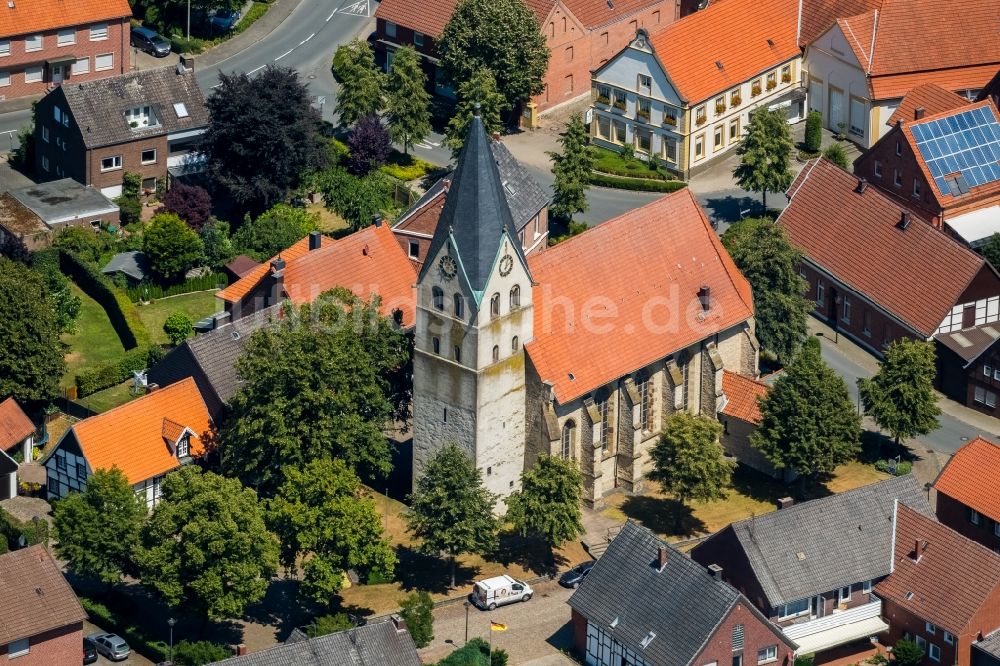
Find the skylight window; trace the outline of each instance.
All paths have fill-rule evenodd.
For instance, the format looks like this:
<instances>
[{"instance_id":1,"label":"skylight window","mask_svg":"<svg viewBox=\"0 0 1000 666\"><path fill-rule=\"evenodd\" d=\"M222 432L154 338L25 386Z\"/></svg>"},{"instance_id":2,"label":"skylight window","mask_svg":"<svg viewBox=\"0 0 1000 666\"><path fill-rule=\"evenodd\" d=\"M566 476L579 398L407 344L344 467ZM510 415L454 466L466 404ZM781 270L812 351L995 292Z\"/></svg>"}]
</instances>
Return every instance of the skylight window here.
<instances>
[{"instance_id":1,"label":"skylight window","mask_svg":"<svg viewBox=\"0 0 1000 666\"><path fill-rule=\"evenodd\" d=\"M173 104L174 109L176 114L178 118L185 118L189 116L189 113L184 102L178 102Z\"/></svg>"}]
</instances>

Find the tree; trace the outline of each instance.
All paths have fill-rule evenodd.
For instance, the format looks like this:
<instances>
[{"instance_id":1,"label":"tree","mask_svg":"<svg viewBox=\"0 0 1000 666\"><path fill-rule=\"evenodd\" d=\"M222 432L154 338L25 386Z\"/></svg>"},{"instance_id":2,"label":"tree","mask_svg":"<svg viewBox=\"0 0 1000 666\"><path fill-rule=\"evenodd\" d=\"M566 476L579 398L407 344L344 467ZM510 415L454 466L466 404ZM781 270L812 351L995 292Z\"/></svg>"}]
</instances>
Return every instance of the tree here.
<instances>
[{"instance_id":1,"label":"tree","mask_svg":"<svg viewBox=\"0 0 1000 666\"><path fill-rule=\"evenodd\" d=\"M805 130L804 146L806 151L810 153L817 153L820 151L822 138L822 114L818 111L810 111L807 116Z\"/></svg>"},{"instance_id":2,"label":"tree","mask_svg":"<svg viewBox=\"0 0 1000 666\"><path fill-rule=\"evenodd\" d=\"M32 269L42 277L56 317L56 323L61 333L73 332L82 306L82 301L70 288L70 282L66 275L60 270L58 253L51 251L40 251L31 255L30 262Z\"/></svg>"},{"instance_id":3,"label":"tree","mask_svg":"<svg viewBox=\"0 0 1000 666\"><path fill-rule=\"evenodd\" d=\"M902 666L919 666L924 662L925 650L915 642L905 639L900 639L894 644L892 654L893 656L892 663Z\"/></svg>"},{"instance_id":4,"label":"tree","mask_svg":"<svg viewBox=\"0 0 1000 666\"><path fill-rule=\"evenodd\" d=\"M717 420L691 415L685 412L680 412L670 416L667 420L660 438L650 453L654 469L646 476L660 483L663 491L673 494L679 504L675 513L675 529L679 532L682 528L682 507L692 500L705 502L726 497L726 489L730 487L735 463L726 459L719 438L722 433L722 426Z\"/></svg>"},{"instance_id":5,"label":"tree","mask_svg":"<svg viewBox=\"0 0 1000 666\"><path fill-rule=\"evenodd\" d=\"M262 599L278 565L278 546L276 540L266 529L263 510L254 491L243 487L238 480L225 478L191 464L165 477L161 485L162 497L144 526L135 556L143 584L154 589L171 608L185 607L206 621L239 617L248 605Z\"/></svg>"},{"instance_id":6,"label":"tree","mask_svg":"<svg viewBox=\"0 0 1000 666\"><path fill-rule=\"evenodd\" d=\"M372 114L363 117L358 121L351 133L348 142L350 149L348 160L348 169L354 176L365 176L377 169L384 164L391 149L391 137L378 116Z\"/></svg>"},{"instance_id":7,"label":"tree","mask_svg":"<svg viewBox=\"0 0 1000 666\"><path fill-rule=\"evenodd\" d=\"M143 237L143 250L149 261L151 271L160 279L168 282L182 279L185 273L202 259L203 253L202 241L196 232L189 228L177 215L170 213L161 213L153 217Z\"/></svg>"},{"instance_id":8,"label":"tree","mask_svg":"<svg viewBox=\"0 0 1000 666\"><path fill-rule=\"evenodd\" d=\"M582 484L582 475L574 461L542 454L532 468L521 474L521 490L512 493L507 500L507 512L505 520L512 523L517 531L523 536L534 534L541 536L548 548L551 561L552 550L566 541L575 538L584 532L580 503Z\"/></svg>"},{"instance_id":9,"label":"tree","mask_svg":"<svg viewBox=\"0 0 1000 666\"><path fill-rule=\"evenodd\" d=\"M433 639L433 600L425 590L411 592L400 601L401 615L412 638L419 649L428 646Z\"/></svg>"},{"instance_id":10,"label":"tree","mask_svg":"<svg viewBox=\"0 0 1000 666\"><path fill-rule=\"evenodd\" d=\"M251 222L247 221L232 235L231 241L233 252L247 255L258 261L265 261L297 242L318 228L319 218L318 214L284 204L277 204Z\"/></svg>"},{"instance_id":11,"label":"tree","mask_svg":"<svg viewBox=\"0 0 1000 666\"><path fill-rule=\"evenodd\" d=\"M321 169L326 165L327 151L318 112L310 106L313 98L294 70L270 66L251 78L248 74L220 74L220 82L206 101L211 118L201 141L201 149L208 157L208 173L214 185L228 193L239 205L252 212L259 212L286 198L289 192L301 184L304 174Z\"/></svg>"},{"instance_id":12,"label":"tree","mask_svg":"<svg viewBox=\"0 0 1000 666\"><path fill-rule=\"evenodd\" d=\"M230 234L230 228L229 223L223 220L211 220L200 229L199 234L203 244L203 251L206 264L215 269L219 269L232 259L235 255Z\"/></svg>"},{"instance_id":13,"label":"tree","mask_svg":"<svg viewBox=\"0 0 1000 666\"><path fill-rule=\"evenodd\" d=\"M85 490L81 493L72 493L53 506L53 527L57 542L55 553L68 564L68 568L76 575L95 578L109 585L119 582L124 575L134 575L133 552L139 541L140 530L146 517L146 505L136 495L121 469L114 467L110 470L98 469L88 478Z\"/></svg>"},{"instance_id":14,"label":"tree","mask_svg":"<svg viewBox=\"0 0 1000 666\"><path fill-rule=\"evenodd\" d=\"M846 151L840 143L833 143L826 148L823 152L823 157L841 168L846 170L848 167L848 163Z\"/></svg>"},{"instance_id":15,"label":"tree","mask_svg":"<svg viewBox=\"0 0 1000 666\"><path fill-rule=\"evenodd\" d=\"M23 241L18 237L12 234L4 234L0 239L0 255L16 262L25 263L29 263L29 253Z\"/></svg>"},{"instance_id":16,"label":"tree","mask_svg":"<svg viewBox=\"0 0 1000 666\"><path fill-rule=\"evenodd\" d=\"M461 0L449 20L437 45L442 68L448 80L457 87L468 81L480 70L487 69L493 73L498 89L510 108L516 108L544 90L543 78L546 72L550 54L536 17L522 0Z\"/></svg>"},{"instance_id":17,"label":"tree","mask_svg":"<svg viewBox=\"0 0 1000 666\"><path fill-rule=\"evenodd\" d=\"M310 461L301 469L290 466L284 470L285 479L274 498L269 503L269 522L282 543L281 560L286 569L294 568L300 557L304 557L304 575L300 592L319 604L328 604L343 586L348 568L356 571L363 577L390 578L395 564L395 554L385 539L380 515L373 500L362 489L358 477L341 459L319 458Z\"/></svg>"},{"instance_id":18,"label":"tree","mask_svg":"<svg viewBox=\"0 0 1000 666\"><path fill-rule=\"evenodd\" d=\"M176 346L184 342L193 332L193 324L189 316L183 312L172 312L166 319L163 325L163 330L172 344Z\"/></svg>"},{"instance_id":19,"label":"tree","mask_svg":"<svg viewBox=\"0 0 1000 666\"><path fill-rule=\"evenodd\" d=\"M503 126L501 115L510 106L498 91L495 79L489 69L482 68L473 73L470 78L459 85L457 92L457 103L454 113L447 126L445 142L452 150L453 156L457 156L464 142L472 118L477 108L487 133L491 135L502 131Z\"/></svg>"},{"instance_id":20,"label":"tree","mask_svg":"<svg viewBox=\"0 0 1000 666\"><path fill-rule=\"evenodd\" d=\"M807 321L814 304L804 298L808 285L797 271L802 258L802 252L791 245L783 228L766 218L748 218L728 227L721 240L737 266L751 284L756 312L756 335L763 347L773 353L781 363L788 363L794 358L807 334Z\"/></svg>"},{"instance_id":21,"label":"tree","mask_svg":"<svg viewBox=\"0 0 1000 666\"><path fill-rule=\"evenodd\" d=\"M85 229L81 227L70 226L64 228L55 234L53 238L53 247L73 253L84 262L97 263L102 255L111 248L107 240L108 234L98 234L89 229Z\"/></svg>"},{"instance_id":22,"label":"tree","mask_svg":"<svg viewBox=\"0 0 1000 666\"><path fill-rule=\"evenodd\" d=\"M0 395L13 397L21 403L43 403L54 399L59 393L59 381L65 371L63 349L59 338L60 327L54 306L46 290L43 279L24 265L0 256Z\"/></svg>"},{"instance_id":23,"label":"tree","mask_svg":"<svg viewBox=\"0 0 1000 666\"><path fill-rule=\"evenodd\" d=\"M306 633L310 638L314 638L325 635L354 628L356 625L346 613L337 613L315 617L314 621L306 626Z\"/></svg>"},{"instance_id":24,"label":"tree","mask_svg":"<svg viewBox=\"0 0 1000 666\"><path fill-rule=\"evenodd\" d=\"M740 164L734 169L733 174L739 187L749 191L762 193L763 208L767 209L766 199L768 191L779 192L786 190L791 184L793 176L790 166L790 156L793 145L784 109L777 109L772 111L762 107L752 112L745 134L735 152L740 158Z\"/></svg>"},{"instance_id":25,"label":"tree","mask_svg":"<svg viewBox=\"0 0 1000 666\"><path fill-rule=\"evenodd\" d=\"M340 128L352 127L362 118L368 115L378 114L384 107L385 74L375 67L373 50L366 40L356 39L348 44L340 47L335 55L333 71L336 78L341 84L337 97L336 111Z\"/></svg>"},{"instance_id":26,"label":"tree","mask_svg":"<svg viewBox=\"0 0 1000 666\"><path fill-rule=\"evenodd\" d=\"M355 177L342 168L334 167L318 175L315 180L315 186L323 194L326 208L341 216L355 230L370 226L374 218L393 205L393 186L384 173L376 170L362 178Z\"/></svg>"},{"instance_id":27,"label":"tree","mask_svg":"<svg viewBox=\"0 0 1000 666\"><path fill-rule=\"evenodd\" d=\"M815 338L808 338L795 360L786 369L760 404L762 423L749 440L777 469L791 469L802 476L802 489L805 490L806 480L821 472L831 472L839 465L855 458L860 450L861 420L851 400L843 380L821 358L819 341Z\"/></svg>"},{"instance_id":28,"label":"tree","mask_svg":"<svg viewBox=\"0 0 1000 666\"><path fill-rule=\"evenodd\" d=\"M120 207L120 221L123 226L133 225L141 223L141 215L142 175L126 171L123 176L122 194L115 201Z\"/></svg>"},{"instance_id":29,"label":"tree","mask_svg":"<svg viewBox=\"0 0 1000 666\"><path fill-rule=\"evenodd\" d=\"M932 342L905 339L892 342L877 373L872 378L859 378L858 385L861 399L866 413L873 417L878 427L890 431L898 447L901 439L926 434L937 428L939 424L937 418L941 413L933 387L933 382L936 374L935 349Z\"/></svg>"},{"instance_id":30,"label":"tree","mask_svg":"<svg viewBox=\"0 0 1000 666\"><path fill-rule=\"evenodd\" d=\"M232 655L229 647L208 641L192 641L182 640L174 646L172 653L172 664L179 666L201 666L218 662L226 659Z\"/></svg>"},{"instance_id":31,"label":"tree","mask_svg":"<svg viewBox=\"0 0 1000 666\"><path fill-rule=\"evenodd\" d=\"M588 147L588 131L581 114L577 113L571 116L561 137L562 154L548 153L554 163L552 170L555 176L553 203L549 211L555 217L570 220L574 213L582 213L588 210L586 193L589 188L589 179L593 166L594 159Z\"/></svg>"},{"instance_id":32,"label":"tree","mask_svg":"<svg viewBox=\"0 0 1000 666\"><path fill-rule=\"evenodd\" d=\"M450 562L451 587L455 587L456 559L462 553L487 553L495 547L498 522L493 513L496 497L483 486L480 471L465 452L453 443L447 443L429 460L410 498L410 510L407 516L408 527L412 534L421 541L420 550L431 555L447 554Z\"/></svg>"},{"instance_id":33,"label":"tree","mask_svg":"<svg viewBox=\"0 0 1000 666\"><path fill-rule=\"evenodd\" d=\"M1000 233L994 233L982 248L982 253L992 266L996 267L1000 267Z\"/></svg>"},{"instance_id":34,"label":"tree","mask_svg":"<svg viewBox=\"0 0 1000 666\"><path fill-rule=\"evenodd\" d=\"M403 145L404 154L408 154L408 148L424 139L431 132L430 95L426 92L427 78L420 64L420 57L412 47L405 46L396 50L388 79L388 119L389 129L393 140Z\"/></svg>"},{"instance_id":35,"label":"tree","mask_svg":"<svg viewBox=\"0 0 1000 666\"><path fill-rule=\"evenodd\" d=\"M223 468L265 496L271 496L283 483L286 468L301 467L316 458L339 458L359 472L387 474L390 469L390 448L383 431L398 402L408 401L408 393L394 382L394 377L409 361L409 342L392 321L380 315L378 298L366 303L345 289L334 289L297 310L289 309L279 323L256 331L247 343L243 355L236 363L237 372L246 380L231 401L231 412L222 431L220 445Z\"/></svg>"},{"instance_id":36,"label":"tree","mask_svg":"<svg viewBox=\"0 0 1000 666\"><path fill-rule=\"evenodd\" d=\"M163 198L161 207L157 209L156 213L167 212L174 213L195 230L201 230L211 217L212 203L210 195L204 188L194 185L188 185L177 181L167 192Z\"/></svg>"}]
</instances>

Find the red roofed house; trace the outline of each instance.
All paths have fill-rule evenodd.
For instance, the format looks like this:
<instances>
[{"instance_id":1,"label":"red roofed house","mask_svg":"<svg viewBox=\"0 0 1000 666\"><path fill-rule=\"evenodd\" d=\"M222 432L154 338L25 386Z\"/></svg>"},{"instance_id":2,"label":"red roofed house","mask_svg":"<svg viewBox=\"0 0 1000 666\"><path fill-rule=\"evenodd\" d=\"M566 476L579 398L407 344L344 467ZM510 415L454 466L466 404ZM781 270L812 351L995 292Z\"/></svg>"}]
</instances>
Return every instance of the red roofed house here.
<instances>
[{"instance_id":1,"label":"red roofed house","mask_svg":"<svg viewBox=\"0 0 1000 666\"><path fill-rule=\"evenodd\" d=\"M890 626L886 643L894 645L901 637L913 640L926 650L925 665L941 664L970 665L972 644L1000 627L1000 555L965 537L941 523L922 515L905 504L898 503L893 522L895 535L890 575L875 586L874 591L882 600L884 618Z\"/></svg>"},{"instance_id":2,"label":"red roofed house","mask_svg":"<svg viewBox=\"0 0 1000 666\"><path fill-rule=\"evenodd\" d=\"M693 10L698 2L690 0L527 0L526 4L535 16L544 35L551 54L548 70L544 78L545 91L532 100L538 112L549 110L564 102L580 99L590 92L590 71L603 64L632 39L639 28L654 30ZM381 65L388 69L394 50L403 45L413 46L423 57L428 78L435 92L452 97L454 92L447 86L437 65L435 40L439 39L459 0L433 0L429 2L415 3L405 0L383 0L376 11L377 27L376 56Z\"/></svg>"},{"instance_id":3,"label":"red roofed house","mask_svg":"<svg viewBox=\"0 0 1000 666\"><path fill-rule=\"evenodd\" d=\"M1000 486L997 482L1000 477L1000 445L979 437L960 448L943 469L934 483L934 487L937 492L936 513L939 520L961 534L1000 553Z\"/></svg>"},{"instance_id":4,"label":"red roofed house","mask_svg":"<svg viewBox=\"0 0 1000 666\"><path fill-rule=\"evenodd\" d=\"M789 203L776 222L786 229L791 242L805 254L800 271L810 286L806 296L816 302L814 313L876 355L881 355L892 341L902 338L929 340L937 333L947 333L1000 319L1000 276L982 257L933 228L916 220L916 214L873 186L824 159L809 161L787 192Z\"/></svg>"},{"instance_id":5,"label":"red roofed house","mask_svg":"<svg viewBox=\"0 0 1000 666\"><path fill-rule=\"evenodd\" d=\"M67 81L80 82L126 73L130 67L129 24L132 13L127 0L11 0L0 6L0 100L42 94Z\"/></svg>"},{"instance_id":6,"label":"red roofed house","mask_svg":"<svg viewBox=\"0 0 1000 666\"><path fill-rule=\"evenodd\" d=\"M945 16L941 3L934 0L870 0L852 7L842 7L835 23L806 45L803 67L808 73L809 109L822 112L824 127L835 131L841 126L854 142L865 148L870 147L888 131L886 124L909 91L924 84L934 84L972 100L1000 68L1000 0L957 0L948 4Z\"/></svg>"},{"instance_id":7,"label":"red roofed house","mask_svg":"<svg viewBox=\"0 0 1000 666\"><path fill-rule=\"evenodd\" d=\"M33 458L35 427L12 396L0 403L0 500L16 497L17 491L17 474L18 464L13 457L20 453L22 462L31 462Z\"/></svg>"},{"instance_id":8,"label":"red roofed house","mask_svg":"<svg viewBox=\"0 0 1000 666\"><path fill-rule=\"evenodd\" d=\"M777 470L771 462L750 444L750 437L762 423L762 417L758 401L766 398L769 388L764 382L725 369L722 380L722 390L724 397L724 403L717 416L724 427L721 442L727 455L731 456L744 465L774 478L788 480L794 478L791 470Z\"/></svg>"},{"instance_id":9,"label":"red roofed house","mask_svg":"<svg viewBox=\"0 0 1000 666\"><path fill-rule=\"evenodd\" d=\"M83 652L83 623L87 615L56 563L43 545L36 545L0 555L0 589L2 596L0 607L0 660L19 666L48 666L80 663Z\"/></svg>"},{"instance_id":10,"label":"red roofed house","mask_svg":"<svg viewBox=\"0 0 1000 666\"><path fill-rule=\"evenodd\" d=\"M47 475L48 498L53 499L63 498L71 492L84 490L89 477L95 470L119 467L136 493L151 509L160 499L160 482L165 475L203 454L213 438L213 425L204 401L193 378L188 377L167 387L154 389L148 394L98 415L87 418L73 425L63 436L44 462Z\"/></svg>"},{"instance_id":11,"label":"red roofed house","mask_svg":"<svg viewBox=\"0 0 1000 666\"><path fill-rule=\"evenodd\" d=\"M715 3L658 31L642 31L622 50L592 73L594 106L591 136L595 144L618 151L629 144L642 159L656 160L686 179L740 143L751 111L761 107L786 109L790 123L804 118L805 90L800 83L799 0L727 0Z\"/></svg>"}]
</instances>

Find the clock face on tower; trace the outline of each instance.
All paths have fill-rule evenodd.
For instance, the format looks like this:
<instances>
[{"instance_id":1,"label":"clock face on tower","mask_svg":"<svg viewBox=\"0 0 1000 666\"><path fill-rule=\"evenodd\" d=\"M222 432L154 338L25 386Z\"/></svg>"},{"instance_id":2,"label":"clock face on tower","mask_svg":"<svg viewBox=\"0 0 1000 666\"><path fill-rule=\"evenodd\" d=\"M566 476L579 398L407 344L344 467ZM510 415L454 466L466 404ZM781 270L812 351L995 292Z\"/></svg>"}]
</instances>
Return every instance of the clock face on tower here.
<instances>
[{"instance_id":1,"label":"clock face on tower","mask_svg":"<svg viewBox=\"0 0 1000 666\"><path fill-rule=\"evenodd\" d=\"M439 263L440 272L445 279L452 279L457 273L457 265L454 259L450 256L447 255L442 257Z\"/></svg>"},{"instance_id":2,"label":"clock face on tower","mask_svg":"<svg viewBox=\"0 0 1000 666\"><path fill-rule=\"evenodd\" d=\"M508 254L506 254L500 259L499 266L500 275L505 277L505 276L509 275L513 267L513 258Z\"/></svg>"}]
</instances>

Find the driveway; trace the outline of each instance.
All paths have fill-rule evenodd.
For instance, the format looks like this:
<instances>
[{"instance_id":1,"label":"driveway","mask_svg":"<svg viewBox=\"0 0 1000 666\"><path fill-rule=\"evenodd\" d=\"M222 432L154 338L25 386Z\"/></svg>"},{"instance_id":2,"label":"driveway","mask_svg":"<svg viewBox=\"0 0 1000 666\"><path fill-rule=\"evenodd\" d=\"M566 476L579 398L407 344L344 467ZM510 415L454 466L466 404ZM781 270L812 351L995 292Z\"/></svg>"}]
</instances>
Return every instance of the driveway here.
<instances>
[{"instance_id":1,"label":"driveway","mask_svg":"<svg viewBox=\"0 0 1000 666\"><path fill-rule=\"evenodd\" d=\"M114 662L101 655L95 663L105 665L117 664L125 666L152 666L153 662L138 654L133 651L128 659L118 662ZM83 635L88 636L95 633L103 633L105 630L86 620L84 622Z\"/></svg>"},{"instance_id":2,"label":"driveway","mask_svg":"<svg viewBox=\"0 0 1000 666\"><path fill-rule=\"evenodd\" d=\"M574 663L559 652L570 648L572 637L570 622L571 614L567 601L572 592L553 581L533 585L534 595L530 601L501 607L493 611L482 611L472 605L468 610L468 638L480 637L507 651L512 664L556 665ZM434 613L434 640L430 646L421 650L419 654L425 663L439 661L456 648L464 645L466 626L466 610L462 603L437 608ZM503 632L490 632L490 621L506 624L508 629Z\"/></svg>"}]
</instances>

